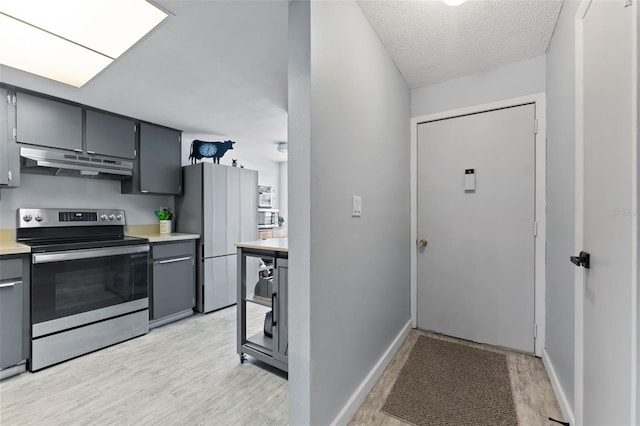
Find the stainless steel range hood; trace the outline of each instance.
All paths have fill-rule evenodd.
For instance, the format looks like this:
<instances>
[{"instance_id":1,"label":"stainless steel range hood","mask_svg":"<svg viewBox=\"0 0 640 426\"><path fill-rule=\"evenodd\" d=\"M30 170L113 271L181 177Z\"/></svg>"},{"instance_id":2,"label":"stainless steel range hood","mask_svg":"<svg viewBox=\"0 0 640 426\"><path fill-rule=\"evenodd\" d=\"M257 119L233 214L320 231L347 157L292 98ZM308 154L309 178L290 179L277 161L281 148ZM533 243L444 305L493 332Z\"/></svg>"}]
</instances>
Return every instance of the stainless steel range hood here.
<instances>
[{"instance_id":1,"label":"stainless steel range hood","mask_svg":"<svg viewBox=\"0 0 640 426\"><path fill-rule=\"evenodd\" d=\"M21 170L25 172L54 175L97 178L122 180L132 176L133 164L132 162L93 155L87 155L80 153L71 153L48 149L39 149L24 147L20 147L21 165Z\"/></svg>"}]
</instances>

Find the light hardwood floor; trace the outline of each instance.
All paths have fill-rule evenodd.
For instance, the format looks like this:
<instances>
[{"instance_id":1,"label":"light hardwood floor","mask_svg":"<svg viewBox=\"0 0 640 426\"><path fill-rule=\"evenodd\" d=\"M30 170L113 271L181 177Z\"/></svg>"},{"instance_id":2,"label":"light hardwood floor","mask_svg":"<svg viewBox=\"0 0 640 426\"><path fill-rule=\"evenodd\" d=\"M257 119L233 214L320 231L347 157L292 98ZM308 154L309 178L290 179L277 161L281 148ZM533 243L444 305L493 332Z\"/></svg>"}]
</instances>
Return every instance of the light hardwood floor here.
<instances>
[{"instance_id":1,"label":"light hardwood floor","mask_svg":"<svg viewBox=\"0 0 640 426\"><path fill-rule=\"evenodd\" d=\"M32 374L26 373L0 382L0 424L7 425L133 424L138 425L286 425L288 421L288 389L286 375L252 359L241 366L236 350L236 311L233 307L206 315L199 315L152 330L149 334ZM520 426L555 424L546 420L549 416L561 419L561 415L541 361L534 357L477 344L462 342L473 346L506 353L509 367ZM407 425L379 411L419 334L460 342L456 339L413 329L352 420L351 425ZM247 319L251 330L260 331L266 309L252 304Z\"/></svg>"},{"instance_id":2,"label":"light hardwood floor","mask_svg":"<svg viewBox=\"0 0 640 426\"><path fill-rule=\"evenodd\" d=\"M390 425L407 426L403 422L380 411L413 346L420 335L424 335L488 350L506 354L519 426L559 425L548 420L549 416L562 421L562 416L546 372L540 359L535 357L490 346L479 344L420 330L411 330L409 334L351 421L350 425Z\"/></svg>"},{"instance_id":3,"label":"light hardwood floor","mask_svg":"<svg viewBox=\"0 0 640 426\"><path fill-rule=\"evenodd\" d=\"M286 425L288 421L288 386L285 374L252 359L241 366L236 350L236 309L233 307L205 315L198 315L152 330L149 334L32 374L26 373L0 382L0 422L3 426L16 425L73 425L77 424L160 425ZM261 330L265 309L257 305L248 314L248 323L255 332Z\"/></svg>"}]
</instances>

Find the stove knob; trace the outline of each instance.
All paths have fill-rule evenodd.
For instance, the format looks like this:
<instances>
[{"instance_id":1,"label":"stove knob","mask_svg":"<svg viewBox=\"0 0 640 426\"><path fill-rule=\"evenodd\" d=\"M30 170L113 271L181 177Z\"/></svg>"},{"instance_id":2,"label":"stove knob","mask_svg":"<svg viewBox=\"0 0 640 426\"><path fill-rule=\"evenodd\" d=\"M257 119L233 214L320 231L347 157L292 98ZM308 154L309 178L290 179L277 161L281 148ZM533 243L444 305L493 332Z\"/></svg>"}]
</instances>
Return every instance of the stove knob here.
<instances>
[{"instance_id":1,"label":"stove knob","mask_svg":"<svg viewBox=\"0 0 640 426\"><path fill-rule=\"evenodd\" d=\"M117 220L120 221L124 218L123 217L121 214L118 214L116 217Z\"/></svg>"},{"instance_id":2,"label":"stove knob","mask_svg":"<svg viewBox=\"0 0 640 426\"><path fill-rule=\"evenodd\" d=\"M100 217L100 220L104 221L107 220L107 216L106 214L102 214Z\"/></svg>"},{"instance_id":3,"label":"stove knob","mask_svg":"<svg viewBox=\"0 0 640 426\"><path fill-rule=\"evenodd\" d=\"M39 214L35 216L35 220L39 222L43 221L43 216Z\"/></svg>"},{"instance_id":4,"label":"stove knob","mask_svg":"<svg viewBox=\"0 0 640 426\"><path fill-rule=\"evenodd\" d=\"M32 215L28 214L27 214L23 216L23 220L26 222L28 222L32 220L33 219Z\"/></svg>"},{"instance_id":5,"label":"stove knob","mask_svg":"<svg viewBox=\"0 0 640 426\"><path fill-rule=\"evenodd\" d=\"M109 214L109 220L115 220L116 216L115 218L115 215L111 214L110 216Z\"/></svg>"}]
</instances>

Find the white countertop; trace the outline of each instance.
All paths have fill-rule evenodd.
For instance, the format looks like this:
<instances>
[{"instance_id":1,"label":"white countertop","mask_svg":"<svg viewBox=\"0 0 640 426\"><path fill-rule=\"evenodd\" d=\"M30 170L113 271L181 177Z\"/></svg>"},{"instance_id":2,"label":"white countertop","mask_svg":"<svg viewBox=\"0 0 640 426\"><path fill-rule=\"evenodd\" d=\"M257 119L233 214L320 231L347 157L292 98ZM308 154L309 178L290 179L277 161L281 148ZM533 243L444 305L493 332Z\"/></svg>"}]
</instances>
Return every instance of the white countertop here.
<instances>
[{"instance_id":1,"label":"white countertop","mask_svg":"<svg viewBox=\"0 0 640 426\"><path fill-rule=\"evenodd\" d=\"M269 239L236 243L235 246L239 248L246 248L268 250L272 251L287 252L288 254L288 238L273 238Z\"/></svg>"}]
</instances>

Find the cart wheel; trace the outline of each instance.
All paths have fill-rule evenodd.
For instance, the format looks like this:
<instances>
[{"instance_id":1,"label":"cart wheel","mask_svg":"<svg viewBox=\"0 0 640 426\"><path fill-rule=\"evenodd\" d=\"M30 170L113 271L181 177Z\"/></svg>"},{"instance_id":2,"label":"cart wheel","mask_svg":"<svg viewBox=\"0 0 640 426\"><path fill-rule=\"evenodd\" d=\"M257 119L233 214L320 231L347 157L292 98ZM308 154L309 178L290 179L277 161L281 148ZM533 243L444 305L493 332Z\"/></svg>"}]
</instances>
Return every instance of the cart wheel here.
<instances>
[{"instance_id":1,"label":"cart wheel","mask_svg":"<svg viewBox=\"0 0 640 426\"><path fill-rule=\"evenodd\" d=\"M243 364L244 364L245 360L246 360L246 356L244 354L240 354L240 363Z\"/></svg>"}]
</instances>

